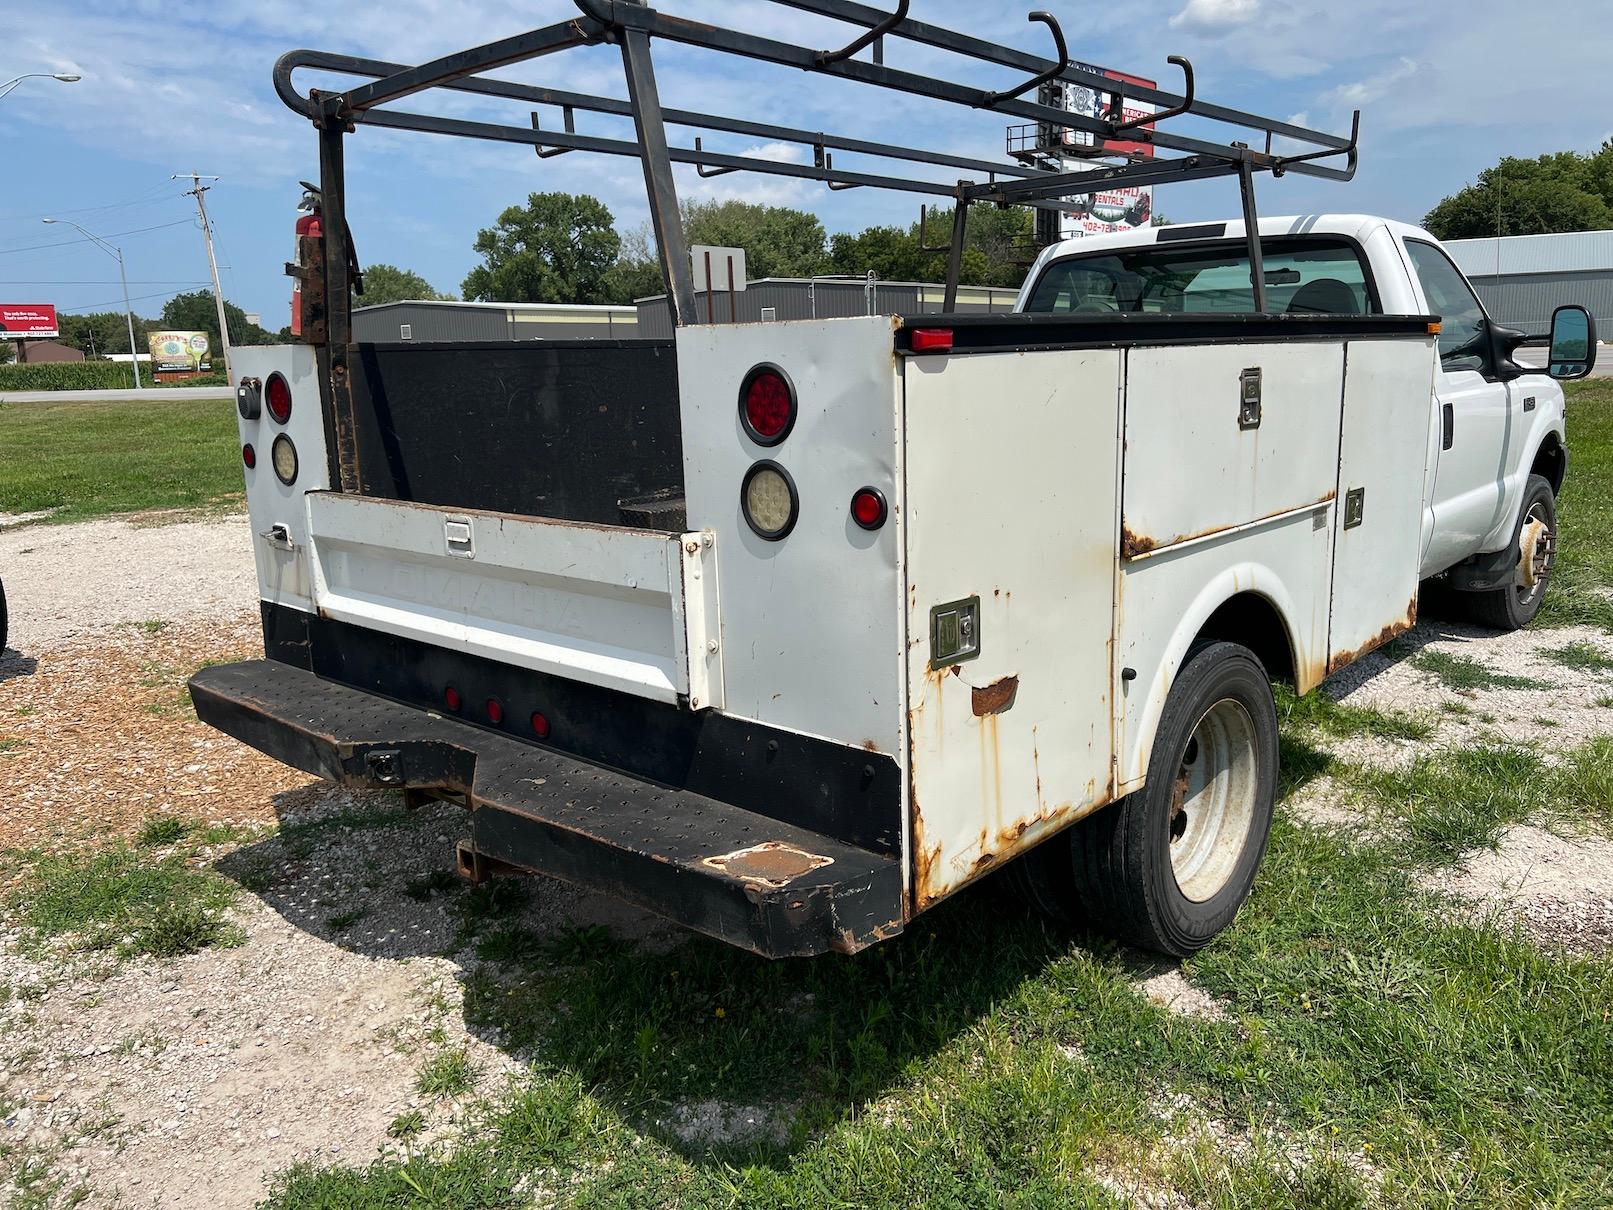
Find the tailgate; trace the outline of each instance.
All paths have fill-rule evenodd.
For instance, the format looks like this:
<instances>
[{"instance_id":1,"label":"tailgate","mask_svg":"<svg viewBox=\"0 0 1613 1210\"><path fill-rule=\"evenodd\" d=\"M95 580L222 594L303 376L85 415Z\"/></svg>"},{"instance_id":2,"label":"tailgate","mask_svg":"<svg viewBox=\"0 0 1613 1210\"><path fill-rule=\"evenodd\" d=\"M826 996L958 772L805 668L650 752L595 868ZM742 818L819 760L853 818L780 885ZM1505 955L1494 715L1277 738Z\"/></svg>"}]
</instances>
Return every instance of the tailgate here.
<instances>
[{"instance_id":1,"label":"tailgate","mask_svg":"<svg viewBox=\"0 0 1613 1210\"><path fill-rule=\"evenodd\" d=\"M687 697L694 708L722 705L714 545L710 533L675 534L315 492L306 495L314 603L322 616L665 702Z\"/></svg>"}]
</instances>

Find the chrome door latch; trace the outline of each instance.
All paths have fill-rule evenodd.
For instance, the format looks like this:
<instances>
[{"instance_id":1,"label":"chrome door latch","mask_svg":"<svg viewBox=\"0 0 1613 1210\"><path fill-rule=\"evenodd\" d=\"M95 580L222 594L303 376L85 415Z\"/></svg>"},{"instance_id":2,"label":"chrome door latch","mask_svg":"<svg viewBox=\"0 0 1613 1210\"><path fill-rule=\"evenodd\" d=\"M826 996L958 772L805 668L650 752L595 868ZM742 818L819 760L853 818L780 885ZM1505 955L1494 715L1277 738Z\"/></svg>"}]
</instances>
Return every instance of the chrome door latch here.
<instances>
[{"instance_id":1,"label":"chrome door latch","mask_svg":"<svg viewBox=\"0 0 1613 1210\"><path fill-rule=\"evenodd\" d=\"M1251 430L1260 428L1262 412L1262 371L1259 366L1243 370L1240 376L1240 406L1238 420L1240 430Z\"/></svg>"}]
</instances>

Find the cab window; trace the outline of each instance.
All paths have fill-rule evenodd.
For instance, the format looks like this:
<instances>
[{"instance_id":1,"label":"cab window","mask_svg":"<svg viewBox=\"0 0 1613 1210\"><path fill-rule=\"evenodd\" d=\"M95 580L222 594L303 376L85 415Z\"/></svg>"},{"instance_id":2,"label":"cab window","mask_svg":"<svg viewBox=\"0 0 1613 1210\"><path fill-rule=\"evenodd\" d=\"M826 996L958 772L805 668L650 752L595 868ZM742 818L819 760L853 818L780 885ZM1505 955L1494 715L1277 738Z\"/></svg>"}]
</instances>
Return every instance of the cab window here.
<instances>
[{"instance_id":1,"label":"cab window","mask_svg":"<svg viewBox=\"0 0 1613 1210\"><path fill-rule=\"evenodd\" d=\"M1026 309L1030 312L1079 315L1121 312L1193 315L1208 314L1249 314L1255 310L1246 245L1230 242L1208 247L1156 244L1064 258L1049 265L1036 285ZM1365 315L1379 312L1376 300L1360 251L1348 241L1308 237L1301 240L1265 240L1262 245L1268 308L1278 314Z\"/></svg>"},{"instance_id":2,"label":"cab window","mask_svg":"<svg viewBox=\"0 0 1613 1210\"><path fill-rule=\"evenodd\" d=\"M1431 312L1439 316L1442 324L1438 342L1442 366L1447 372L1467 370L1488 373L1490 366L1490 345L1487 318L1477 297L1465 279L1441 249L1424 241L1406 240L1406 247Z\"/></svg>"}]
</instances>

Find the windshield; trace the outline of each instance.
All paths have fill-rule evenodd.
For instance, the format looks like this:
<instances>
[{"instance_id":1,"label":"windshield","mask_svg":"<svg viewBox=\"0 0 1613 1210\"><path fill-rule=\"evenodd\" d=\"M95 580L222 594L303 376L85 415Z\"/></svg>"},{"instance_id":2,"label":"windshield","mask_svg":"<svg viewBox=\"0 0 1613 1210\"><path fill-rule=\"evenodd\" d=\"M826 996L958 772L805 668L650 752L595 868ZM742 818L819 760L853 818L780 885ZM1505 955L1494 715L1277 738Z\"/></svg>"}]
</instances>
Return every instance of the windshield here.
<instances>
[{"instance_id":1,"label":"windshield","mask_svg":"<svg viewBox=\"0 0 1613 1210\"><path fill-rule=\"evenodd\" d=\"M1173 246L1168 242L1067 257L1051 264L1039 280L1026 307L1027 312L1079 315L1117 313L1208 314L1251 313L1255 310L1246 245L1226 243L1209 246ZM1376 313L1378 309L1361 255L1354 245L1342 239L1264 240L1262 244L1269 311L1273 313L1355 315Z\"/></svg>"}]
</instances>

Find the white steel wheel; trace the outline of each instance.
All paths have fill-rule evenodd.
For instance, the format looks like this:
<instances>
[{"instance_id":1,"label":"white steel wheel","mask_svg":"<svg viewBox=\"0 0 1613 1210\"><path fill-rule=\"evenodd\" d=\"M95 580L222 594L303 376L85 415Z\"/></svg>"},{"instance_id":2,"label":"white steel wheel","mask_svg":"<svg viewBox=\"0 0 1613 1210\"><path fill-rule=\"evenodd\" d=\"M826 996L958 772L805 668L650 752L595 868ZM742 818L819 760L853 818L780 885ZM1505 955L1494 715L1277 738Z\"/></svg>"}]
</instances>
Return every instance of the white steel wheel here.
<instances>
[{"instance_id":1,"label":"white steel wheel","mask_svg":"<svg viewBox=\"0 0 1613 1210\"><path fill-rule=\"evenodd\" d=\"M1254 820L1259 789L1259 766L1255 725L1246 707L1227 697L1213 704L1200 718L1188 740L1172 788L1170 831L1171 870L1183 895L1193 902L1204 903L1221 891L1230 880L1244 852Z\"/></svg>"}]
</instances>

